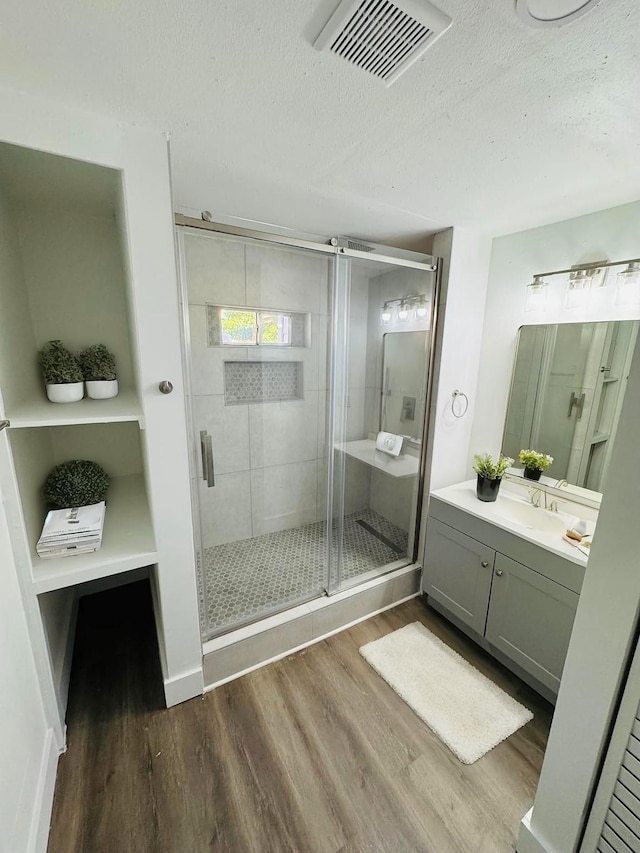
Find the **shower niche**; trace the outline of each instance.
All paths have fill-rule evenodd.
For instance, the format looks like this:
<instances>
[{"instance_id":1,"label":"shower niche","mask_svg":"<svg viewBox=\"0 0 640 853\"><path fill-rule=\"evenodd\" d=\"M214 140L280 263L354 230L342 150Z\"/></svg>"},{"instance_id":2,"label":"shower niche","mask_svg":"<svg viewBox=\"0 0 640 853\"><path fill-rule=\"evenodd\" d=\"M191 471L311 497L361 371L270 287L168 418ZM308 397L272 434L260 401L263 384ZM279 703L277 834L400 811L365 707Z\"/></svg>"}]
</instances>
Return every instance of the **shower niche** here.
<instances>
[{"instance_id":1,"label":"shower niche","mask_svg":"<svg viewBox=\"0 0 640 853\"><path fill-rule=\"evenodd\" d=\"M192 489L197 526L202 639L208 640L287 609L345 590L414 562L429 349L435 265L429 256L372 257L317 244L277 244L263 238L179 225L178 230L192 437ZM381 429L403 435L402 456L395 461L375 450L375 439ZM388 304L406 305L406 316L385 310ZM260 323L272 322L267 342Z\"/></svg>"}]
</instances>

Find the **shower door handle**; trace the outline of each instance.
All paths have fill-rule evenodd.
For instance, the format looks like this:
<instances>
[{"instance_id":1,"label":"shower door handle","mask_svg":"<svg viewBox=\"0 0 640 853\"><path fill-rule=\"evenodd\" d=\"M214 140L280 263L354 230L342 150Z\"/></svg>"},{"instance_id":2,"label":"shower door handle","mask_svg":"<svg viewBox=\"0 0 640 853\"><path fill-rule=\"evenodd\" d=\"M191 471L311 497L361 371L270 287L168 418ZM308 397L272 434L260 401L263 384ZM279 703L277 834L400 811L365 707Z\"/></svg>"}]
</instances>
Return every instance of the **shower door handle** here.
<instances>
[{"instance_id":1,"label":"shower door handle","mask_svg":"<svg viewBox=\"0 0 640 853\"><path fill-rule=\"evenodd\" d=\"M212 443L212 439L206 430L200 430L200 437L203 473L203 480L206 481L209 488L215 486L215 478L213 454Z\"/></svg>"},{"instance_id":2,"label":"shower door handle","mask_svg":"<svg viewBox=\"0 0 640 853\"><path fill-rule=\"evenodd\" d=\"M571 392L569 404L567 417L570 418L574 407L577 409L577 419L581 419L583 411L585 400L585 394L583 391L579 396L572 392Z\"/></svg>"}]
</instances>

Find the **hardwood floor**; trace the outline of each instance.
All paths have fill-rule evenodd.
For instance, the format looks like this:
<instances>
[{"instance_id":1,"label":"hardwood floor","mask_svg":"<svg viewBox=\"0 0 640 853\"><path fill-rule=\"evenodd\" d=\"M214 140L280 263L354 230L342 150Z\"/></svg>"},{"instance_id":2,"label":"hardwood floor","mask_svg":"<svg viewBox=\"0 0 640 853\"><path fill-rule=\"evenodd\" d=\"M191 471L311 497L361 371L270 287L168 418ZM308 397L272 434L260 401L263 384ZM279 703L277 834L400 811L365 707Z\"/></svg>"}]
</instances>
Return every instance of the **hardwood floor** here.
<instances>
[{"instance_id":1,"label":"hardwood floor","mask_svg":"<svg viewBox=\"0 0 640 853\"><path fill-rule=\"evenodd\" d=\"M59 766L49 853L197 853L220 850L232 853L345 853L418 851L422 853L499 853L512 850L520 819L532 804L551 718L551 707L419 600L411 601L307 649L173 709L162 709L162 689L147 582L83 598L79 620L68 714L68 749ZM471 766L462 765L358 654L359 646L417 619L534 712L534 720Z\"/></svg>"}]
</instances>

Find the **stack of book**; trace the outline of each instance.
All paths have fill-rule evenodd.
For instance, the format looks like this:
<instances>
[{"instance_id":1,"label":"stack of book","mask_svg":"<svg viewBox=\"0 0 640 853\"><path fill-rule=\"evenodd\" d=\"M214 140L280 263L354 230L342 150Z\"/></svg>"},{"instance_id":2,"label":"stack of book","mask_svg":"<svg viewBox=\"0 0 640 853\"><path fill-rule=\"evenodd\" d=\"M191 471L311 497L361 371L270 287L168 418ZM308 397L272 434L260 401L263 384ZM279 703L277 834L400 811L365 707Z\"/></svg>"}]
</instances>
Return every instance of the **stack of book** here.
<instances>
[{"instance_id":1,"label":"stack of book","mask_svg":"<svg viewBox=\"0 0 640 853\"><path fill-rule=\"evenodd\" d=\"M37 553L43 560L88 553L98 550L101 546L105 512L105 501L96 504L75 508L49 511L45 520L42 532L36 546Z\"/></svg>"}]
</instances>

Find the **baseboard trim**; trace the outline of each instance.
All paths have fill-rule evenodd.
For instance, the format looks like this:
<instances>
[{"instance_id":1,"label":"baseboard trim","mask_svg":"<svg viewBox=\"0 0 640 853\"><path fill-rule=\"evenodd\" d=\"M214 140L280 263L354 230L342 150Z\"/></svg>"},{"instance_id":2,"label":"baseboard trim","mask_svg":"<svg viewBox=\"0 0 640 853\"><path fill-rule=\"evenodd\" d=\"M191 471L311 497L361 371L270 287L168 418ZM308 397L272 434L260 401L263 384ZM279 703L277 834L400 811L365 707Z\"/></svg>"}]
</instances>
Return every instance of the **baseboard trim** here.
<instances>
[{"instance_id":1,"label":"baseboard trim","mask_svg":"<svg viewBox=\"0 0 640 853\"><path fill-rule=\"evenodd\" d=\"M49 728L46 733L34 802L27 849L28 853L46 853L52 812L58 761L60 752L53 729Z\"/></svg>"},{"instance_id":2,"label":"baseboard trim","mask_svg":"<svg viewBox=\"0 0 640 853\"><path fill-rule=\"evenodd\" d=\"M172 678L164 679L164 687L166 706L169 708L195 697L203 694L204 690L203 671L202 666L186 672Z\"/></svg>"},{"instance_id":3,"label":"baseboard trim","mask_svg":"<svg viewBox=\"0 0 640 853\"><path fill-rule=\"evenodd\" d=\"M516 846L516 853L548 853L547 848L544 847L536 837L531 829L531 820L533 813L533 806L523 818L520 825L520 829Z\"/></svg>"},{"instance_id":4,"label":"baseboard trim","mask_svg":"<svg viewBox=\"0 0 640 853\"><path fill-rule=\"evenodd\" d=\"M399 600L395 601L336 628L311 640L273 656L252 666L204 687L204 692L209 692L221 686L270 664L276 662L350 628L379 614L402 604L421 595L420 590Z\"/></svg>"}]
</instances>

